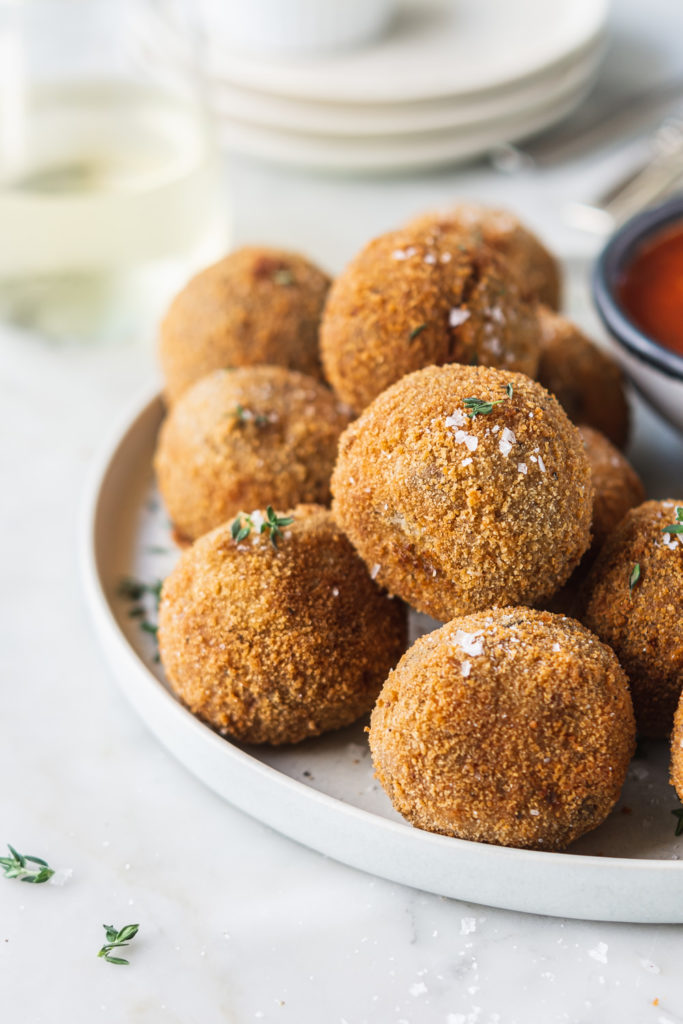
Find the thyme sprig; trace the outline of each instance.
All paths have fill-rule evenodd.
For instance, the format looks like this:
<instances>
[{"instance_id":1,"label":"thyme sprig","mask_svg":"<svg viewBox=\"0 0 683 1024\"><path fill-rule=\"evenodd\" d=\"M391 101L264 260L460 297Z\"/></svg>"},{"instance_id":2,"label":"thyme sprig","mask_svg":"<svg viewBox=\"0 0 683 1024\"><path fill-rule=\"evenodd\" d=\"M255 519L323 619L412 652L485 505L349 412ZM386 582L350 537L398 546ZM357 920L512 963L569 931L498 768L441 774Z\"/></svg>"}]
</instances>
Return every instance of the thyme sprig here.
<instances>
[{"instance_id":1,"label":"thyme sprig","mask_svg":"<svg viewBox=\"0 0 683 1024\"><path fill-rule=\"evenodd\" d=\"M265 517L258 527L258 534L268 533L272 546L277 549L278 538L282 535L283 529L294 521L294 516L278 516L270 504L265 511ZM231 534L234 541L238 544L247 538L257 526L254 522L254 514L240 513L231 524Z\"/></svg>"},{"instance_id":2,"label":"thyme sprig","mask_svg":"<svg viewBox=\"0 0 683 1024\"><path fill-rule=\"evenodd\" d=\"M234 411L233 415L237 422L240 426L252 422L259 427L267 425L269 421L268 417L262 414L257 414L245 409L242 405L238 403Z\"/></svg>"},{"instance_id":3,"label":"thyme sprig","mask_svg":"<svg viewBox=\"0 0 683 1024\"><path fill-rule=\"evenodd\" d=\"M677 534L683 534L683 506L675 506L676 522L673 524L662 528L662 532Z\"/></svg>"},{"instance_id":4,"label":"thyme sprig","mask_svg":"<svg viewBox=\"0 0 683 1024\"><path fill-rule=\"evenodd\" d=\"M409 342L414 340L428 327L427 323L421 323L412 329L409 335Z\"/></svg>"},{"instance_id":5,"label":"thyme sprig","mask_svg":"<svg viewBox=\"0 0 683 1024\"><path fill-rule=\"evenodd\" d=\"M120 581L118 591L119 595L131 601L132 605L128 612L128 616L139 620L139 626L142 631L151 635L155 641L157 640L158 626L148 618L147 611L142 601L145 595L152 595L154 602L155 610L158 615L160 601L163 584L163 580L158 580L153 583L147 583L129 576ZM157 648L154 657L155 662L159 660L159 653Z\"/></svg>"},{"instance_id":6,"label":"thyme sprig","mask_svg":"<svg viewBox=\"0 0 683 1024\"><path fill-rule=\"evenodd\" d=\"M45 860L34 856L21 854L11 845L7 844L11 857L0 857L0 865L6 878L15 878L23 882L38 884L46 882L54 875L54 870L50 868Z\"/></svg>"},{"instance_id":7,"label":"thyme sprig","mask_svg":"<svg viewBox=\"0 0 683 1024\"><path fill-rule=\"evenodd\" d=\"M473 419L478 415L486 415L490 414L495 406L513 397L513 385L509 381L505 386L506 395L496 400L485 400L472 396L464 399L463 403L468 410L468 414L469 418Z\"/></svg>"},{"instance_id":8,"label":"thyme sprig","mask_svg":"<svg viewBox=\"0 0 683 1024\"><path fill-rule=\"evenodd\" d=\"M629 579L629 589L633 590L638 583L641 578L641 568L639 563L635 563L630 574Z\"/></svg>"},{"instance_id":9,"label":"thyme sprig","mask_svg":"<svg viewBox=\"0 0 683 1024\"><path fill-rule=\"evenodd\" d=\"M103 925L106 935L107 942L99 951L97 956L105 959L107 962L118 965L129 965L129 960L111 955L112 950L126 947L129 943L136 935L139 928L139 924L129 924L118 930L113 925Z\"/></svg>"}]
</instances>

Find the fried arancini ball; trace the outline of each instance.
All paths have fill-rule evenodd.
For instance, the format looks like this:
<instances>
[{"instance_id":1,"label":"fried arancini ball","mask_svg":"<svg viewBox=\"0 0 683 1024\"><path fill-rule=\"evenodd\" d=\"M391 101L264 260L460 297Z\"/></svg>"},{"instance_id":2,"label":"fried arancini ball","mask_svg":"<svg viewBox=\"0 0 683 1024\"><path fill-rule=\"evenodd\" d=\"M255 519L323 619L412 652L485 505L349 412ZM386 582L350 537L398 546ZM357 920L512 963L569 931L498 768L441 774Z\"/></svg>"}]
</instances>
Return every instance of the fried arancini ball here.
<instances>
[{"instance_id":1,"label":"fried arancini ball","mask_svg":"<svg viewBox=\"0 0 683 1024\"><path fill-rule=\"evenodd\" d=\"M326 274L300 255L271 248L245 247L235 251L195 276L174 299L161 326L159 353L165 383L164 394L170 405L195 381L215 369L265 363L284 366L320 378L321 374L318 346L318 330L324 302L330 282Z\"/></svg>"},{"instance_id":2,"label":"fried arancini ball","mask_svg":"<svg viewBox=\"0 0 683 1024\"><path fill-rule=\"evenodd\" d=\"M675 789L679 798L683 803L683 694L679 700L676 712L674 718L674 725L671 737L671 782Z\"/></svg>"},{"instance_id":3,"label":"fried arancini ball","mask_svg":"<svg viewBox=\"0 0 683 1024\"><path fill-rule=\"evenodd\" d=\"M590 465L593 488L593 508L592 525L593 541L592 549L595 554L628 510L645 501L645 492L642 482L631 465L621 453L603 434L583 424L579 429Z\"/></svg>"},{"instance_id":4,"label":"fried arancini ball","mask_svg":"<svg viewBox=\"0 0 683 1024\"><path fill-rule=\"evenodd\" d=\"M174 404L162 427L155 456L155 466L159 487L176 530L187 539L194 539L244 510L271 504L284 509L299 503L330 504L329 481L336 457L339 436L349 421L349 414L326 387L311 377L280 367L263 365L232 370L217 370L198 381Z\"/></svg>"},{"instance_id":5,"label":"fried arancini ball","mask_svg":"<svg viewBox=\"0 0 683 1024\"><path fill-rule=\"evenodd\" d=\"M361 251L331 287L321 324L320 343L325 376L339 396L358 413L386 388L406 374L428 365L456 363L491 365L535 375L539 354L539 329L535 309L523 299L518 284L507 263L481 243L463 242L462 233L414 228L390 232L372 241Z\"/></svg>"},{"instance_id":6,"label":"fried arancini ball","mask_svg":"<svg viewBox=\"0 0 683 1024\"><path fill-rule=\"evenodd\" d=\"M677 507L683 508L683 501L648 501L629 511L608 537L579 594L578 615L585 625L613 648L629 678L639 734L652 737L669 736L683 683L683 535L665 531L666 527L677 523Z\"/></svg>"},{"instance_id":7,"label":"fried arancini ball","mask_svg":"<svg viewBox=\"0 0 683 1024\"><path fill-rule=\"evenodd\" d=\"M619 450L599 432L587 426L579 426L579 430L590 465L593 491L592 514L592 544L566 584L542 605L548 611L573 614L580 587L602 545L629 509L638 505L645 499L645 491L640 479L630 464Z\"/></svg>"},{"instance_id":8,"label":"fried arancini ball","mask_svg":"<svg viewBox=\"0 0 683 1024\"><path fill-rule=\"evenodd\" d=\"M475 203L463 202L445 210L420 215L409 222L410 227L430 227L435 231L449 230L472 235L497 252L505 259L516 274L522 294L527 298L542 302L553 309L559 309L561 290L560 271L558 262L537 237L513 214L506 210L488 207Z\"/></svg>"},{"instance_id":9,"label":"fried arancini ball","mask_svg":"<svg viewBox=\"0 0 683 1024\"><path fill-rule=\"evenodd\" d=\"M370 743L376 774L397 810L418 828L475 841L548 850L559 850L603 821L618 798L635 745L634 719L627 679L612 651L575 620L520 607L490 610L454 620L414 643L388 677L371 716Z\"/></svg>"},{"instance_id":10,"label":"fried arancini ball","mask_svg":"<svg viewBox=\"0 0 683 1024\"><path fill-rule=\"evenodd\" d=\"M604 434L617 447L624 448L629 430L629 407L625 392L623 375L614 360L586 337L576 325L541 305L538 309L541 338L540 360L537 377L540 383L556 396L573 422L590 426Z\"/></svg>"},{"instance_id":11,"label":"fried arancini ball","mask_svg":"<svg viewBox=\"0 0 683 1024\"><path fill-rule=\"evenodd\" d=\"M371 708L387 674L406 647L406 608L381 592L326 508L300 505L282 518L294 517L292 523L259 533L265 515L252 512L250 533L234 537L229 523L205 535L183 554L162 588L158 634L161 660L170 684L185 706L215 729L247 743L290 744L349 724ZM250 523L242 516L242 534Z\"/></svg>"},{"instance_id":12,"label":"fried arancini ball","mask_svg":"<svg viewBox=\"0 0 683 1024\"><path fill-rule=\"evenodd\" d=\"M380 583L417 609L442 620L495 605L534 603L551 594L567 579L589 544L592 495L589 464L577 429L569 421L558 402L539 385L525 376L489 368L452 365L427 368L405 377L379 396L342 435L332 485L334 515Z\"/></svg>"}]
</instances>

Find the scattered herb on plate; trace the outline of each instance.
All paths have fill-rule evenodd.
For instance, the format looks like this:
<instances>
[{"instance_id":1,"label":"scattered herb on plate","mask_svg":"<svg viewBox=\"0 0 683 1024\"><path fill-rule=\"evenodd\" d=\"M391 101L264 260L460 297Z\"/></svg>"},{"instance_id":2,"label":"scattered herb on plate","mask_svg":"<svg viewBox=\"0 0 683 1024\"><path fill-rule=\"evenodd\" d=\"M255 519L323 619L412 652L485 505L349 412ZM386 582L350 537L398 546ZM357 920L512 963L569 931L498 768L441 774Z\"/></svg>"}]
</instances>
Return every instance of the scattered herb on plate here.
<instances>
[{"instance_id":1,"label":"scattered herb on plate","mask_svg":"<svg viewBox=\"0 0 683 1024\"><path fill-rule=\"evenodd\" d=\"M0 857L0 865L6 878L14 878L27 883L41 884L49 880L54 874L54 870L50 868L45 860L34 856L21 854L9 844L7 844L11 857Z\"/></svg>"},{"instance_id":2,"label":"scattered herb on plate","mask_svg":"<svg viewBox=\"0 0 683 1024\"><path fill-rule=\"evenodd\" d=\"M129 960L111 955L112 950L127 947L129 943L136 935L139 928L139 924L129 924L118 930L113 925L103 925L106 935L107 942L99 951L97 956L105 959L107 962L118 965L129 965Z\"/></svg>"},{"instance_id":3,"label":"scattered herb on plate","mask_svg":"<svg viewBox=\"0 0 683 1024\"><path fill-rule=\"evenodd\" d=\"M414 340L428 327L427 323L421 323L412 329L409 335L409 342Z\"/></svg>"}]
</instances>

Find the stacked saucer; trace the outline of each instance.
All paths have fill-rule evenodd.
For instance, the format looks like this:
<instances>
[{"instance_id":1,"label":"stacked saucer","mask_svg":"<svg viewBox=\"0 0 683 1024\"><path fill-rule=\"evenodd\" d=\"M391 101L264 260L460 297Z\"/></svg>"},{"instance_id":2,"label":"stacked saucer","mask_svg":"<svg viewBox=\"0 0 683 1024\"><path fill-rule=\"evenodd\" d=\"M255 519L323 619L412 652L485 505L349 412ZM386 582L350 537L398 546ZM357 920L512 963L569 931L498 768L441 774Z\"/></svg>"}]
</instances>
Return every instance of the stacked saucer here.
<instances>
[{"instance_id":1,"label":"stacked saucer","mask_svg":"<svg viewBox=\"0 0 683 1024\"><path fill-rule=\"evenodd\" d=\"M363 48L288 59L246 54L230 48L230 39L209 21L207 36L207 64L212 97L225 145L266 158L324 169L379 171L418 168L471 158L502 144L530 136L564 117L586 97L596 79L605 47L608 0L418 0L403 3L389 33ZM208 17L217 0L203 0Z\"/></svg>"}]
</instances>

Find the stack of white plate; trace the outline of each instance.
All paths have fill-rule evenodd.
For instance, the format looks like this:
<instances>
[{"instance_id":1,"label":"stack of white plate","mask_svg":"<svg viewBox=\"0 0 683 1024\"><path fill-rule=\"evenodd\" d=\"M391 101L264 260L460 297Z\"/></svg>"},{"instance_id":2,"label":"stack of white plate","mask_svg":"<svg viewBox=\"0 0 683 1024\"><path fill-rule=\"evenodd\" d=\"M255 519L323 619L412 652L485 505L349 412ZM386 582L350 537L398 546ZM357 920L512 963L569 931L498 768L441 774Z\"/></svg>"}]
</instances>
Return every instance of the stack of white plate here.
<instances>
[{"instance_id":1,"label":"stack of white plate","mask_svg":"<svg viewBox=\"0 0 683 1024\"><path fill-rule=\"evenodd\" d=\"M360 171L416 168L463 160L537 133L565 116L585 98L594 83L604 53L608 0L413 0L402 4L390 33L363 48L304 57L280 59L236 52L217 23L207 31L207 63L213 101L225 145L265 158L322 168ZM225 0L203 0L207 11Z\"/></svg>"}]
</instances>

